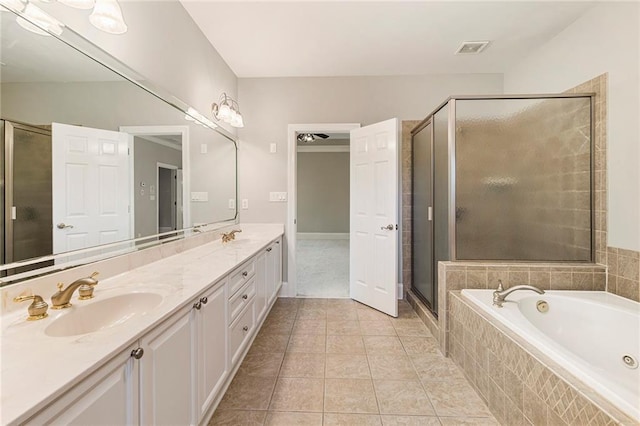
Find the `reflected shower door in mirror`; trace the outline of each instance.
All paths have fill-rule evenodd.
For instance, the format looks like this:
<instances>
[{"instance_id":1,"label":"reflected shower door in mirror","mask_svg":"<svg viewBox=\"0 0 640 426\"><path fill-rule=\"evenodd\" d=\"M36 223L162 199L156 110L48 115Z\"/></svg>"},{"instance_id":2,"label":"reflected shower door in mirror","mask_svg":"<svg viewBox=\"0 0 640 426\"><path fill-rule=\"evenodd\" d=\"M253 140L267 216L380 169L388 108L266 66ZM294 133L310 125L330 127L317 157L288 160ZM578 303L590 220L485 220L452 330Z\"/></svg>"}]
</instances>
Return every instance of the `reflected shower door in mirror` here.
<instances>
[{"instance_id":1,"label":"reflected shower door in mirror","mask_svg":"<svg viewBox=\"0 0 640 426\"><path fill-rule=\"evenodd\" d=\"M84 263L182 236L181 230L194 226L236 220L236 143L229 135L213 130L213 123L194 120L194 113L186 114L187 109L177 100L164 101L146 82L132 82L121 75L133 75L125 66L114 71L115 60L94 46L91 51L102 57L89 57L76 48L90 43L65 27L64 40L27 31L16 23L16 14L0 8L0 59L3 67L0 74L1 118L1 218L0 281L4 283L74 263Z\"/></svg>"}]
</instances>

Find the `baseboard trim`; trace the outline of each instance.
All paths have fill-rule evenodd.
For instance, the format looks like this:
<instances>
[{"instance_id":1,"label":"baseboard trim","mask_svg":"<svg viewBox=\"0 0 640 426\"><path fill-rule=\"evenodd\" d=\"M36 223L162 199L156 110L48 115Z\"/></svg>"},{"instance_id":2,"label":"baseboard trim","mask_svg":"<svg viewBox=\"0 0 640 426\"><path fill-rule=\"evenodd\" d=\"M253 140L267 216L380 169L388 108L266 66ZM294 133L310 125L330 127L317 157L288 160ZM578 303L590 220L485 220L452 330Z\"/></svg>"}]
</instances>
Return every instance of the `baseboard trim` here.
<instances>
[{"instance_id":1,"label":"baseboard trim","mask_svg":"<svg viewBox=\"0 0 640 426\"><path fill-rule=\"evenodd\" d=\"M297 239L314 240L334 239L343 240L348 240L350 233L300 233L300 232L296 234Z\"/></svg>"}]
</instances>

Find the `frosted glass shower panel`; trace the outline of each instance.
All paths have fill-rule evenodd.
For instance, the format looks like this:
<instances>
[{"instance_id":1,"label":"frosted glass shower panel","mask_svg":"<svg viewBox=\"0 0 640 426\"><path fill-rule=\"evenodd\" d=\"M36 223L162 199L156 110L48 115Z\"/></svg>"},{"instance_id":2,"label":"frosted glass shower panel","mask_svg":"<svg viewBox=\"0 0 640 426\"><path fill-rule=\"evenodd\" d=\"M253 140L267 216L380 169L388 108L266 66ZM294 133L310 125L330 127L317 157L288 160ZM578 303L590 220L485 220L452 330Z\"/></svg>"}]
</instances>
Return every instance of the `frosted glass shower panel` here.
<instances>
[{"instance_id":1,"label":"frosted glass shower panel","mask_svg":"<svg viewBox=\"0 0 640 426\"><path fill-rule=\"evenodd\" d=\"M538 99L456 99L455 136L455 190L456 260L591 261L592 248L591 186L592 146L591 117L591 97L586 97Z\"/></svg>"}]
</instances>

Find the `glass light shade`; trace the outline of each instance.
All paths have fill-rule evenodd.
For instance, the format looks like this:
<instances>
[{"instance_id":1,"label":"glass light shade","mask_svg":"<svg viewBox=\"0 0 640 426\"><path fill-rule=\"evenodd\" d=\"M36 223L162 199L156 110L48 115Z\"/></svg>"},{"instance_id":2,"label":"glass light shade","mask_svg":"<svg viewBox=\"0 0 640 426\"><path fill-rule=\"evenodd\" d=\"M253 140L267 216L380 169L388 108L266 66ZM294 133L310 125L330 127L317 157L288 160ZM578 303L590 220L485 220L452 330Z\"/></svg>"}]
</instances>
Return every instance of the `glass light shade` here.
<instances>
[{"instance_id":1,"label":"glass light shade","mask_svg":"<svg viewBox=\"0 0 640 426\"><path fill-rule=\"evenodd\" d=\"M22 12L23 11L25 7L25 3L23 1L19 0L0 0L0 5L14 10L18 12ZM2 11L4 11L4 9L0 9Z\"/></svg>"},{"instance_id":2,"label":"glass light shade","mask_svg":"<svg viewBox=\"0 0 640 426\"><path fill-rule=\"evenodd\" d=\"M234 123L236 121L237 113L232 107L230 115L227 121L230 124Z\"/></svg>"},{"instance_id":3,"label":"glass light shade","mask_svg":"<svg viewBox=\"0 0 640 426\"><path fill-rule=\"evenodd\" d=\"M230 124L234 127L239 127L237 128L243 127L243 120L242 116L238 111L235 116L233 120Z\"/></svg>"},{"instance_id":4,"label":"glass light shade","mask_svg":"<svg viewBox=\"0 0 640 426\"><path fill-rule=\"evenodd\" d=\"M124 21L120 7L116 0L96 0L94 9L89 18L92 25L105 32L112 34L124 34L127 30L127 26Z\"/></svg>"},{"instance_id":5,"label":"glass light shade","mask_svg":"<svg viewBox=\"0 0 640 426\"><path fill-rule=\"evenodd\" d=\"M231 116L231 110L229 106L225 103L219 106L218 115L218 119L223 121L227 121Z\"/></svg>"},{"instance_id":6,"label":"glass light shade","mask_svg":"<svg viewBox=\"0 0 640 426\"><path fill-rule=\"evenodd\" d=\"M75 8L84 10L88 10L93 8L95 4L95 0L58 0L60 4L61 3L67 6Z\"/></svg>"},{"instance_id":7,"label":"glass light shade","mask_svg":"<svg viewBox=\"0 0 640 426\"><path fill-rule=\"evenodd\" d=\"M16 21L22 28L39 35L50 36L49 32L45 31L45 29L59 36L62 32L63 25L38 7L31 3L28 3L24 11L24 17L17 17Z\"/></svg>"}]
</instances>

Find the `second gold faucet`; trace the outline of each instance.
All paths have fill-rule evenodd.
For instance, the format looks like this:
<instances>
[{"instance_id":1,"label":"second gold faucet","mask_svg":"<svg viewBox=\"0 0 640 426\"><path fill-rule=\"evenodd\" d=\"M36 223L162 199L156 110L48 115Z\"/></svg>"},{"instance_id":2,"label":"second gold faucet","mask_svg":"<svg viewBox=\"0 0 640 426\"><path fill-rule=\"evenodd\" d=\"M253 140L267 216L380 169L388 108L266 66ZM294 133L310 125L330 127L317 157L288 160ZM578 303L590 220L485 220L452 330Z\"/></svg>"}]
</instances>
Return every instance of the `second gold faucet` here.
<instances>
[{"instance_id":1,"label":"second gold faucet","mask_svg":"<svg viewBox=\"0 0 640 426\"><path fill-rule=\"evenodd\" d=\"M93 287L99 283L95 278L98 274L98 272L94 272L88 277L79 279L68 285L66 289L63 289L63 284L58 282L58 291L51 297L52 309L63 309L72 306L70 300L75 290L80 288L80 300L88 299L93 297Z\"/></svg>"}]
</instances>

